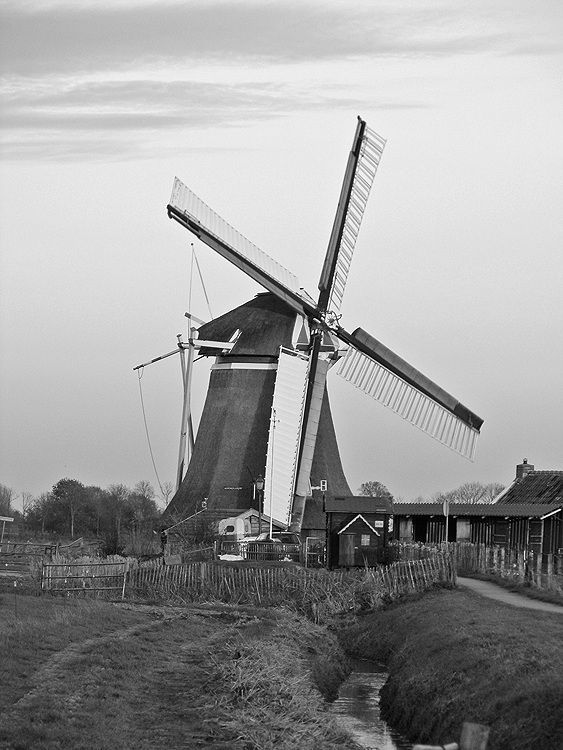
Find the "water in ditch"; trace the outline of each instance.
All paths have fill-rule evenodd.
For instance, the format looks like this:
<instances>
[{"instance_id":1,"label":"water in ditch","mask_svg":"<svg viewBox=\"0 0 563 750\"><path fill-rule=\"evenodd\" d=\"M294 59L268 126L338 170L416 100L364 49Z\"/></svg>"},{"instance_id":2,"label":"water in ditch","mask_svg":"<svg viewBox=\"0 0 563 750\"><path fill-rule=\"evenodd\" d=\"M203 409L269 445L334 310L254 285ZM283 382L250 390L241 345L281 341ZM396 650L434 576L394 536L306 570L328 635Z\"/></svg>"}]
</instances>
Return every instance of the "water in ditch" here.
<instances>
[{"instance_id":1,"label":"water in ditch","mask_svg":"<svg viewBox=\"0 0 563 750\"><path fill-rule=\"evenodd\" d=\"M332 704L332 712L341 727L350 733L356 742L363 747L375 750L410 750L412 744L388 726L380 716L379 701L379 693L387 678L384 667L373 662L362 660L352 660L352 671L349 677L340 687L339 696Z\"/></svg>"}]
</instances>

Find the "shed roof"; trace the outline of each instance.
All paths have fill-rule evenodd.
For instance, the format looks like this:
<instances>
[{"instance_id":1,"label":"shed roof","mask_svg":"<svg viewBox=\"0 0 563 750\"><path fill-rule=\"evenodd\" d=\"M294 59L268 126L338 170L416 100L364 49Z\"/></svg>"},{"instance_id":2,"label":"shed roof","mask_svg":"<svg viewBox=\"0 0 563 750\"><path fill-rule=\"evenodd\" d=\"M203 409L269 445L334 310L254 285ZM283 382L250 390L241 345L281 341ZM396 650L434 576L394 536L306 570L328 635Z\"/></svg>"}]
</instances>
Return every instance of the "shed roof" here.
<instances>
[{"instance_id":1,"label":"shed roof","mask_svg":"<svg viewBox=\"0 0 563 750\"><path fill-rule=\"evenodd\" d=\"M380 536L380 532L379 532L364 518L362 514L358 514L342 527L337 533L339 535L348 530L355 525L357 521L360 521L368 527L376 536Z\"/></svg>"},{"instance_id":2,"label":"shed roof","mask_svg":"<svg viewBox=\"0 0 563 750\"><path fill-rule=\"evenodd\" d=\"M540 505L532 503L507 504L503 503L489 504L451 504L449 510L449 516L496 517L541 517L551 512L559 510L563 505L563 500L547 505ZM393 516L443 516L443 507L441 503L394 503L393 508Z\"/></svg>"},{"instance_id":3,"label":"shed roof","mask_svg":"<svg viewBox=\"0 0 563 750\"><path fill-rule=\"evenodd\" d=\"M563 505L563 471L534 471L529 472L521 478L516 478L510 486L498 496L498 502L502 504L519 504L526 503L546 505L558 502Z\"/></svg>"},{"instance_id":4,"label":"shed roof","mask_svg":"<svg viewBox=\"0 0 563 750\"><path fill-rule=\"evenodd\" d=\"M379 513L388 514L392 513L392 502L388 497L354 496L342 497L326 498L326 512L359 513Z\"/></svg>"}]
</instances>

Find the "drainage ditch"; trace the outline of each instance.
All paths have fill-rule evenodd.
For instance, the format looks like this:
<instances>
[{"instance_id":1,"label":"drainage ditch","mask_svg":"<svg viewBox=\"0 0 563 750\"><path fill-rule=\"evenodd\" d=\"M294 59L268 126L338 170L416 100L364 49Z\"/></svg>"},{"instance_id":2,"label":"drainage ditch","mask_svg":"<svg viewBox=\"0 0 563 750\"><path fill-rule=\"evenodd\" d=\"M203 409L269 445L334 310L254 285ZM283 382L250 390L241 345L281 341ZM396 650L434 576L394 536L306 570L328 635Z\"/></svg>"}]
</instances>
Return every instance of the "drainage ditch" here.
<instances>
[{"instance_id":1,"label":"drainage ditch","mask_svg":"<svg viewBox=\"0 0 563 750\"><path fill-rule=\"evenodd\" d=\"M331 705L331 711L342 728L349 732L357 743L366 748L378 748L378 750L411 750L412 744L394 730L381 718L379 704L379 693L388 676L383 666L368 660L352 659L352 672L346 681L340 686L339 696Z\"/></svg>"}]
</instances>

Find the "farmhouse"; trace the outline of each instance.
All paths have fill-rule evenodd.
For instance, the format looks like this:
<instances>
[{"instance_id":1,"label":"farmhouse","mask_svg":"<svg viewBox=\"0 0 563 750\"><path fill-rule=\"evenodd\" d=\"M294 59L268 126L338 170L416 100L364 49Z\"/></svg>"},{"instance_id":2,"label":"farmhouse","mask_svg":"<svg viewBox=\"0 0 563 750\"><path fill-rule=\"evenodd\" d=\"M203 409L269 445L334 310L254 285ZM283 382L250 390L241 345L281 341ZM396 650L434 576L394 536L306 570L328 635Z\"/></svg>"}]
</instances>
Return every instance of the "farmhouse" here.
<instances>
[{"instance_id":1,"label":"farmhouse","mask_svg":"<svg viewBox=\"0 0 563 750\"><path fill-rule=\"evenodd\" d=\"M515 548L525 548L538 553L557 554L563 549L563 471L537 471L525 460L516 467L516 476L512 483L495 498L492 504L451 504L449 508L448 527L448 541L464 541ZM393 509L395 524L395 539L406 542L435 543L445 541L446 520L442 503L395 503Z\"/></svg>"}]
</instances>

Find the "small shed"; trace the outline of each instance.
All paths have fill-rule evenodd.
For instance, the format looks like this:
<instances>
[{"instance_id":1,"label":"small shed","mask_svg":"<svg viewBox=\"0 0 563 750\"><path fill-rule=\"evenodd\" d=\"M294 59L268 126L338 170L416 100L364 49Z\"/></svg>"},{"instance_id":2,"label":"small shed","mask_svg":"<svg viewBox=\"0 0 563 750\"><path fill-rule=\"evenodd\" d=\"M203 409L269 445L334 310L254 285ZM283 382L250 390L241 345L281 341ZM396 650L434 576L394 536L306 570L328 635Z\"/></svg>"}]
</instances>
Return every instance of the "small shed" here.
<instances>
[{"instance_id":1,"label":"small shed","mask_svg":"<svg viewBox=\"0 0 563 750\"><path fill-rule=\"evenodd\" d=\"M354 567L373 566L386 561L392 514L391 499L384 497L350 496L344 497L327 498L325 508L327 520L327 566L330 570L335 567Z\"/></svg>"}]
</instances>

